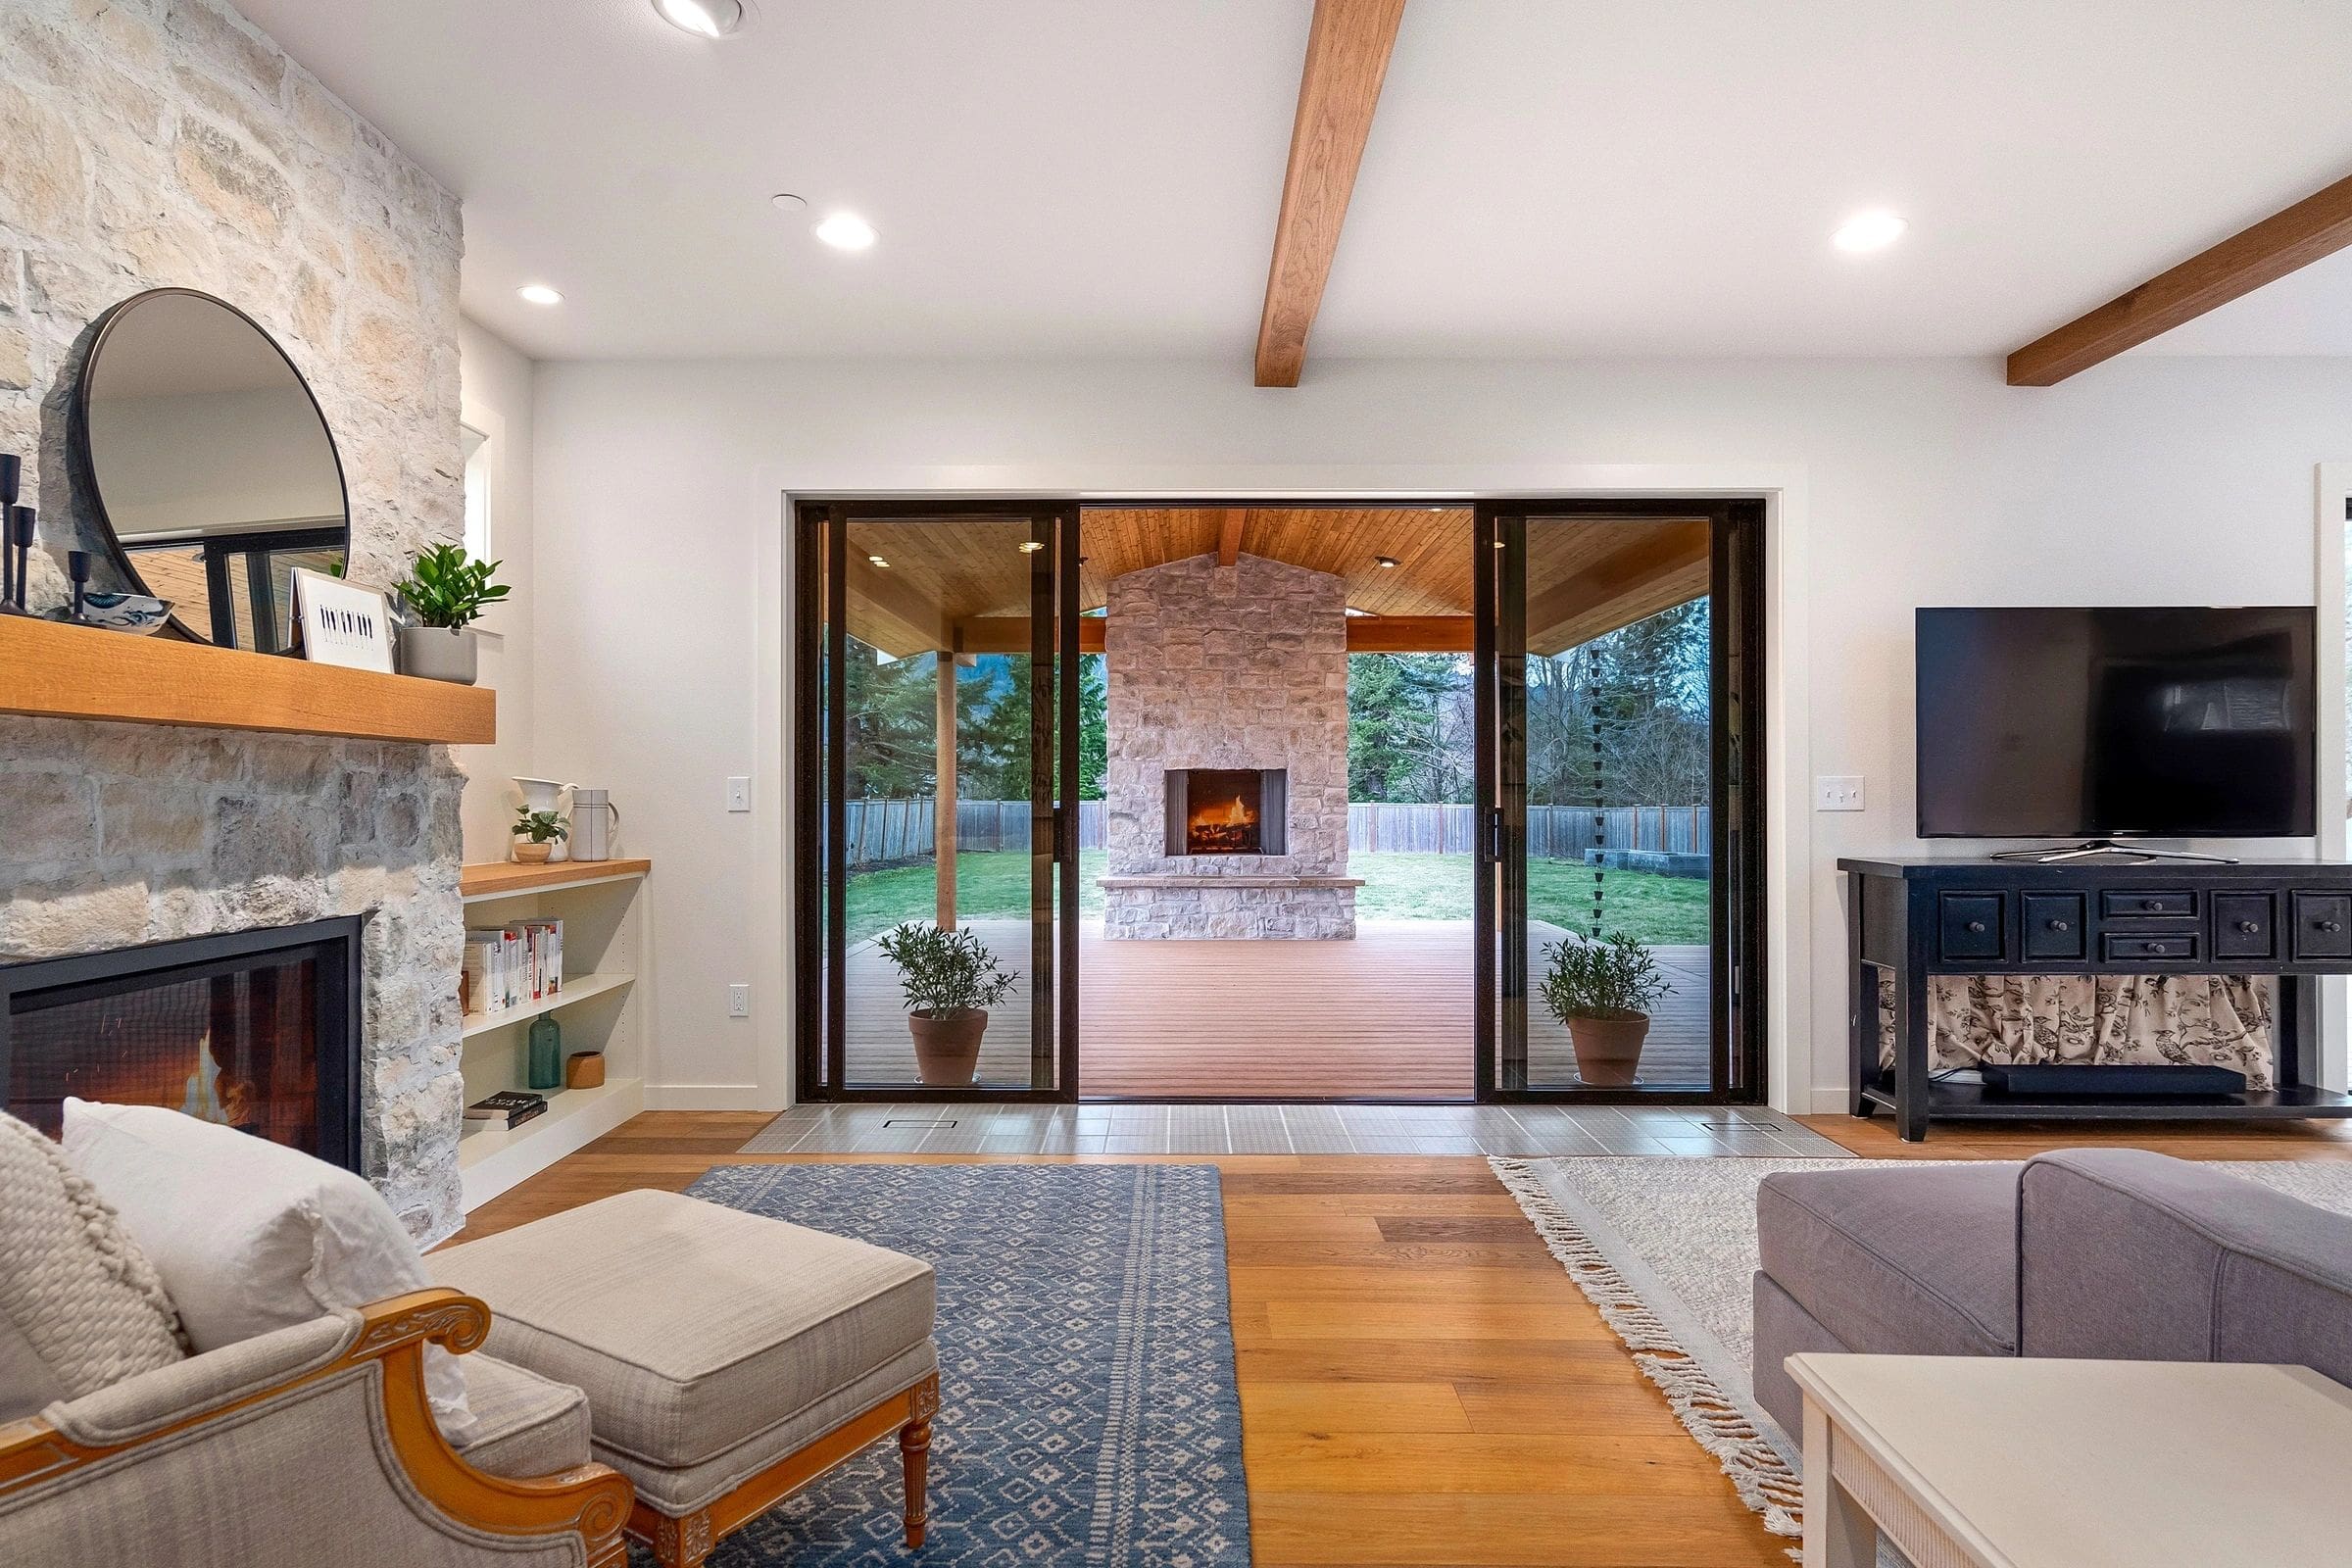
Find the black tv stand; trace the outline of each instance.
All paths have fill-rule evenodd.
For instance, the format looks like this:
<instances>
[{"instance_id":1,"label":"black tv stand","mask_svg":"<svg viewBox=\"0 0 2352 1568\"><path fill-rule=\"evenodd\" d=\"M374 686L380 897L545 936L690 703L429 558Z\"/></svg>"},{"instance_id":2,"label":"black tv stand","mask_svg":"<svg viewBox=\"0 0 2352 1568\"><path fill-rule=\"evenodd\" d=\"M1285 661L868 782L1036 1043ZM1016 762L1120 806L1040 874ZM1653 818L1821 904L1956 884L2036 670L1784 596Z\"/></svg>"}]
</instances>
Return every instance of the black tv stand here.
<instances>
[{"instance_id":1,"label":"black tv stand","mask_svg":"<svg viewBox=\"0 0 2352 1568\"><path fill-rule=\"evenodd\" d=\"M2087 840L2080 845L2051 850L2015 850L1996 853L1989 858L2002 862L2050 864L2084 861L2109 858L2129 858L2132 863L2156 860L2226 864L2239 863L2230 858L2198 853L2121 844L2108 840Z\"/></svg>"},{"instance_id":2,"label":"black tv stand","mask_svg":"<svg viewBox=\"0 0 2352 1568\"><path fill-rule=\"evenodd\" d=\"M1922 1140L1932 1119L2156 1119L2172 1121L2352 1116L2352 1098L2320 1086L2320 976L2352 974L2352 864L2310 862L2027 863L2014 860L1841 859L1847 882L1850 1103L1857 1117L1890 1110L1902 1140ZM1975 1084L1934 1082L1929 1054L1930 979L1974 974L2167 974L2277 976L2273 1089L2206 1098L2004 1096ZM1880 974L1893 977L1894 1061L1881 1063Z\"/></svg>"}]
</instances>

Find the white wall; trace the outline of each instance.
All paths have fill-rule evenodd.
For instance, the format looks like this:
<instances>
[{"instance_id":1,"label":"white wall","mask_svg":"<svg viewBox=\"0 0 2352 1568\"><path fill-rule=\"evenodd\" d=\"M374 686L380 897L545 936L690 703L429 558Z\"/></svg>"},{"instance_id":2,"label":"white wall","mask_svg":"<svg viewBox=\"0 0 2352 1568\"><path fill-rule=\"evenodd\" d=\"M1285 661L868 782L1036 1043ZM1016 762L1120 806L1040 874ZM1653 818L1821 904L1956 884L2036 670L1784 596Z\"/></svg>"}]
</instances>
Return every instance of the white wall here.
<instances>
[{"instance_id":1,"label":"white wall","mask_svg":"<svg viewBox=\"0 0 2352 1568\"><path fill-rule=\"evenodd\" d=\"M539 768L609 785L627 813L629 852L657 858L651 1102L686 1106L772 1102L790 1012L781 960L755 933L777 925L777 890L759 874L760 817L723 813L721 778L774 760L775 626L782 489L901 489L918 482L994 489L1487 491L1710 483L1774 490L1790 543L1782 617L1808 711L1776 713L1775 787L1786 794L1814 772L1864 774L1868 811L1787 819L1773 929L1788 979L1776 1099L1801 1109L1842 1083L1842 936L1837 856L1911 849L1910 613L1933 603L2311 602L2314 580L2314 464L2352 456L2352 361L2131 358L2048 390L2007 389L1990 362L1313 363L1300 390L1255 390L1243 364L637 363L540 367L536 453L541 505L565 530L536 572ZM753 1021L725 1018L724 985L763 976ZM771 806L785 780L763 775L756 787Z\"/></svg>"},{"instance_id":2,"label":"white wall","mask_svg":"<svg viewBox=\"0 0 2352 1568\"><path fill-rule=\"evenodd\" d=\"M479 620L479 683L498 691L498 739L493 745L454 749L467 776L463 808L464 858L467 861L506 859L511 839L507 830L519 797L509 781L514 774L537 774L532 630L534 614L534 365L517 351L469 319L460 324L462 423L489 437L491 556L502 564L496 579L511 586L510 597L488 609Z\"/></svg>"}]
</instances>

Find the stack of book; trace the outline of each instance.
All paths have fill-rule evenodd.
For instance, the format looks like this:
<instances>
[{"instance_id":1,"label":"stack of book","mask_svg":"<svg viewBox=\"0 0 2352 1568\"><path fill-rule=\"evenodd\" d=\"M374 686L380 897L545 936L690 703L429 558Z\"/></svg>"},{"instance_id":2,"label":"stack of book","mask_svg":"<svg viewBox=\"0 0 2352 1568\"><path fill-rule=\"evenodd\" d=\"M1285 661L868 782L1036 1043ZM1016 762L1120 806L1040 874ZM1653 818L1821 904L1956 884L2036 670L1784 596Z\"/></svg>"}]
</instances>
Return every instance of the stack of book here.
<instances>
[{"instance_id":1,"label":"stack of book","mask_svg":"<svg viewBox=\"0 0 2352 1568\"><path fill-rule=\"evenodd\" d=\"M462 1008L469 1014L489 1013L536 1002L561 993L563 977L563 920L535 919L510 923L498 929L470 929L466 934L461 984Z\"/></svg>"},{"instance_id":2,"label":"stack of book","mask_svg":"<svg viewBox=\"0 0 2352 1568\"><path fill-rule=\"evenodd\" d=\"M525 1091L501 1091L466 1107L465 1116L468 1122L485 1123L493 1127L510 1129L545 1112L548 1102L543 1095Z\"/></svg>"}]
</instances>

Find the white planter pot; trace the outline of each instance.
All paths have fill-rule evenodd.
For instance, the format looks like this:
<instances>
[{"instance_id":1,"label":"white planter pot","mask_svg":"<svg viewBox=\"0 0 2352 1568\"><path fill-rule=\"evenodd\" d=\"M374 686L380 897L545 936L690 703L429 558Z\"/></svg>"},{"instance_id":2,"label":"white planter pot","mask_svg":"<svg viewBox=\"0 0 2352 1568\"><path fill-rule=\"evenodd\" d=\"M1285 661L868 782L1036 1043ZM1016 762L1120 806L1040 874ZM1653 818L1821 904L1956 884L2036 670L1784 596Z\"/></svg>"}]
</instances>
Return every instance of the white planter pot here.
<instances>
[{"instance_id":1,"label":"white planter pot","mask_svg":"<svg viewBox=\"0 0 2352 1568\"><path fill-rule=\"evenodd\" d=\"M448 628L402 626L397 639L398 665L402 673L417 677L468 685L474 684L477 677L477 639L473 627Z\"/></svg>"}]
</instances>

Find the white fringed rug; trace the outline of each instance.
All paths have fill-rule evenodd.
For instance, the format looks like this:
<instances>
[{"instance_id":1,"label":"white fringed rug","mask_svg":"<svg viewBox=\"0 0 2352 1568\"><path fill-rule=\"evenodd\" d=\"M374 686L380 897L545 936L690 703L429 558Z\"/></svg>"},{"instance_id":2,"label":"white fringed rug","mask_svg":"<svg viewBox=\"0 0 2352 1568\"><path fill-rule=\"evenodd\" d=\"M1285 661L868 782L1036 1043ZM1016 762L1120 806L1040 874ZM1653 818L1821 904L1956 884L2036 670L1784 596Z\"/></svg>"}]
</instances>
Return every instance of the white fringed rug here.
<instances>
[{"instance_id":1,"label":"white fringed rug","mask_svg":"<svg viewBox=\"0 0 2352 1568\"><path fill-rule=\"evenodd\" d=\"M1752 1357L1751 1278L1758 1264L1754 1213L1762 1178L1777 1171L1905 1166L1919 1161L1726 1158L1576 1157L1545 1159L1493 1159L1489 1162L1574 1281L1624 1342L1696 1442L1719 1460L1740 1495L1777 1535L1801 1533L1797 1446L1756 1406L1749 1392ZM2254 1180L2329 1210L2352 1214L2352 1162L2217 1161L2215 1168Z\"/></svg>"}]
</instances>

